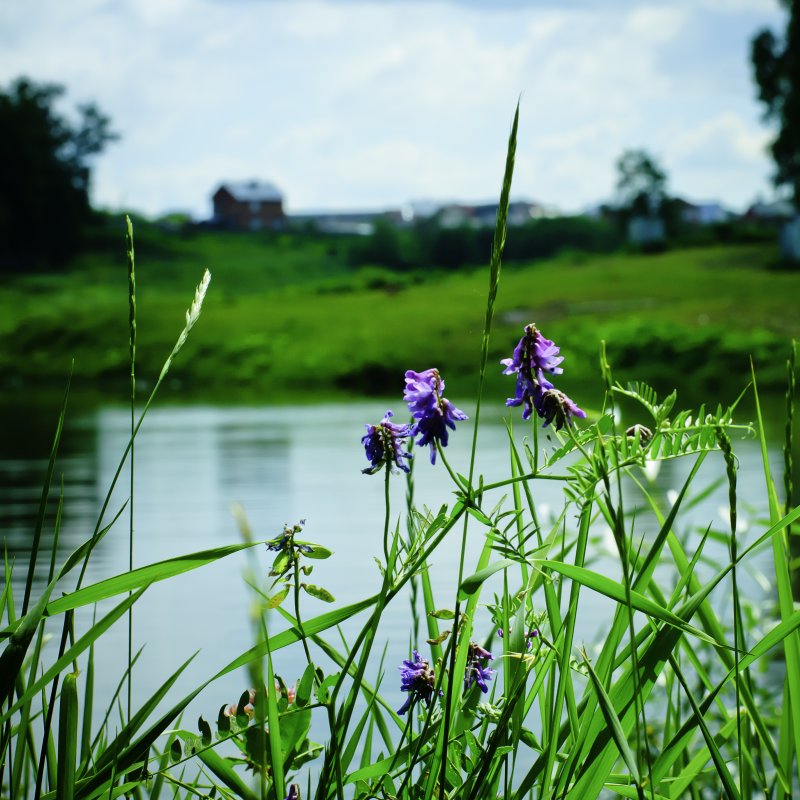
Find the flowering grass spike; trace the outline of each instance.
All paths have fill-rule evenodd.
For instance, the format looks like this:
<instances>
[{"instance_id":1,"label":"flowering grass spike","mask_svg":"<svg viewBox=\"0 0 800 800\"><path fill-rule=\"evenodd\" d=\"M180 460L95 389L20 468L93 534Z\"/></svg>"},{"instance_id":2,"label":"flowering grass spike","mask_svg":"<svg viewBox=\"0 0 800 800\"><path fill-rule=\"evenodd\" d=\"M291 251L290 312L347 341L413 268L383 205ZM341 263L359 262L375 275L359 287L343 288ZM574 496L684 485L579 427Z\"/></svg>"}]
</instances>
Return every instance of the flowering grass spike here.
<instances>
[{"instance_id":1,"label":"flowering grass spike","mask_svg":"<svg viewBox=\"0 0 800 800\"><path fill-rule=\"evenodd\" d=\"M430 445L430 458L433 465L436 460L436 442L440 442L442 447L446 447L449 439L448 427L455 431L455 422L466 420L468 416L452 404L443 394L445 384L437 369L433 368L419 373L409 369L405 374L406 384L404 398L415 421L411 432L411 436L420 436L416 443L420 446Z\"/></svg>"},{"instance_id":2,"label":"flowering grass spike","mask_svg":"<svg viewBox=\"0 0 800 800\"><path fill-rule=\"evenodd\" d=\"M411 433L411 424L394 424L390 419L393 415L392 410L387 410L386 414L378 425L366 425L367 433L361 440L364 445L367 459L371 462L371 466L361 470L366 474L374 474L387 464L391 468L395 466L406 473L410 471L408 463L403 463L402 459L410 460L413 456L403 449L403 440L409 437Z\"/></svg>"}]
</instances>

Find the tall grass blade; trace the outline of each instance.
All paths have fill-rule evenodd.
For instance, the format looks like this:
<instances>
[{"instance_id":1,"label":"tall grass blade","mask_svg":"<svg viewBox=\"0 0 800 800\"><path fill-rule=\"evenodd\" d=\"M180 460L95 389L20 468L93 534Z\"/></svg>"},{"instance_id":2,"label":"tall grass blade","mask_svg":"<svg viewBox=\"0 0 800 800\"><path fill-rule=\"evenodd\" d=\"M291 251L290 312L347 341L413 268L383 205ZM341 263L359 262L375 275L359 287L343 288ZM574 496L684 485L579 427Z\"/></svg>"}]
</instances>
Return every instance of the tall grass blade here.
<instances>
[{"instance_id":1,"label":"tall grass blade","mask_svg":"<svg viewBox=\"0 0 800 800\"><path fill-rule=\"evenodd\" d=\"M78 700L77 677L75 673L70 673L65 676L61 692L59 715L58 750L58 757L56 791L56 800L72 800L74 795L78 733Z\"/></svg>"},{"instance_id":2,"label":"tall grass blade","mask_svg":"<svg viewBox=\"0 0 800 800\"><path fill-rule=\"evenodd\" d=\"M784 705L781 713L790 720L794 751L789 762L783 762L783 768L788 775L793 774L792 761L800 767L800 634L793 633L784 639L784 653L786 661L786 679L790 702ZM788 536L784 533L772 539L772 546L781 621L785 622L792 617L794 607L789 560L789 547ZM763 419L754 368L751 362L751 371L760 446L770 512L770 520L773 526L781 519L779 500L771 474Z\"/></svg>"},{"instance_id":3,"label":"tall grass blade","mask_svg":"<svg viewBox=\"0 0 800 800\"><path fill-rule=\"evenodd\" d=\"M136 380L135 368L136 362L136 292L133 230L130 217L126 215L126 234L128 277L129 320L130 407L130 429L131 445L130 449L129 520L129 571L133 571L134 555L134 505L135 473L135 414ZM128 611L128 655L127 718L131 717L132 691L133 624L133 607Z\"/></svg>"},{"instance_id":4,"label":"tall grass blade","mask_svg":"<svg viewBox=\"0 0 800 800\"><path fill-rule=\"evenodd\" d=\"M51 449L34 530L21 614L24 618L28 609L37 562L42 530L46 513L50 487L62 434L70 388L72 373L71 367L64 394Z\"/></svg>"}]
</instances>

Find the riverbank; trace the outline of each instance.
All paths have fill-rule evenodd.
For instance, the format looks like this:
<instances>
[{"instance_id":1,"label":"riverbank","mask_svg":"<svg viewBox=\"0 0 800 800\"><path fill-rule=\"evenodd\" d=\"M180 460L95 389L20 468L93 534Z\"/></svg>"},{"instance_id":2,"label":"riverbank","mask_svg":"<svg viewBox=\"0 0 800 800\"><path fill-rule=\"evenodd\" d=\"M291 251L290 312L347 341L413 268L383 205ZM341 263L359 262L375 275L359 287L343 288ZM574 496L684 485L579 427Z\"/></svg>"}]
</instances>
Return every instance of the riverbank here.
<instances>
[{"instance_id":1,"label":"riverbank","mask_svg":"<svg viewBox=\"0 0 800 800\"><path fill-rule=\"evenodd\" d=\"M212 269L212 281L201 320L172 371L168 388L170 396L227 402L255 402L394 394L406 369L440 365L453 395L474 393L486 287L486 269L398 274L376 268L353 269L331 241L273 236L268 239L199 234L186 241L163 239L137 245L138 377L142 391L154 381L183 321L176 309L187 306L204 267ZM659 254L565 255L543 262L506 265L498 298L491 360L509 355L525 323L535 321L569 353L569 374L575 385L596 381L598 342L605 338L618 379L641 378L661 387L690 383L698 398L716 402L719 391L737 391L746 381L752 355L763 387L782 388L789 340L800 335L800 318L793 300L800 292L800 272L774 271L775 247L756 244L675 250ZM128 381L127 280L124 253L96 252L59 274L35 274L7 279L0 301L0 378L5 392L47 390L62 385L73 358L75 391L124 391ZM489 391L508 391L499 367L487 376Z\"/></svg>"}]
</instances>

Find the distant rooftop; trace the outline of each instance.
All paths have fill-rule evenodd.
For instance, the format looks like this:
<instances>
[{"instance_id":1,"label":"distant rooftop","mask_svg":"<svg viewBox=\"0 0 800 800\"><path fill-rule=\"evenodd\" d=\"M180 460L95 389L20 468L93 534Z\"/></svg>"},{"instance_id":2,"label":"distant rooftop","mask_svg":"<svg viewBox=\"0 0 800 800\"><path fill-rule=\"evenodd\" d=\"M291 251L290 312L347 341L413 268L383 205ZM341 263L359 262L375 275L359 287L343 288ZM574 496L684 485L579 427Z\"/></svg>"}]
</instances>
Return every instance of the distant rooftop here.
<instances>
[{"instance_id":1,"label":"distant rooftop","mask_svg":"<svg viewBox=\"0 0 800 800\"><path fill-rule=\"evenodd\" d=\"M222 183L217 190L225 189L236 200L240 202L258 202L283 201L283 193L273 184L268 182L253 180L248 181L227 181Z\"/></svg>"}]
</instances>

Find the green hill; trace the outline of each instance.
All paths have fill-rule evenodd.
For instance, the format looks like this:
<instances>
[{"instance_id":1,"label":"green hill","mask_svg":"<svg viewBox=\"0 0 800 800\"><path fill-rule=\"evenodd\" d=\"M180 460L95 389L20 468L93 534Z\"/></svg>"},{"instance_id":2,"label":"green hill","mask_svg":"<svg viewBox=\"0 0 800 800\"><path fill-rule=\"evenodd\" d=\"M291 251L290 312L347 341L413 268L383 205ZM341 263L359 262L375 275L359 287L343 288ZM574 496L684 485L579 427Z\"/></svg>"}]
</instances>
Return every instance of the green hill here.
<instances>
[{"instance_id":1,"label":"green hill","mask_svg":"<svg viewBox=\"0 0 800 800\"><path fill-rule=\"evenodd\" d=\"M346 240L295 234L224 234L209 231L165 232L151 225L136 225L139 379L145 384L154 380L182 325L184 312L205 266L212 271L212 282L201 319L172 371L172 395L201 400L316 400L334 393L379 395L399 392L404 370L440 366L453 396L471 393L475 383L488 278L484 268L467 268L453 272L421 270L399 274L375 267L353 268L348 261ZM620 254L591 256L572 253L542 262L506 264L501 284L491 357L498 360L511 352L524 324L534 320L549 338L557 340L568 360L571 382L595 381L599 340L606 339L618 378L641 377L665 388L677 381L700 393L744 385L752 354L764 385L780 385L790 337L800 337L800 320L794 299L800 295L800 273L774 270L775 247L763 243L675 250L651 255ZM0 302L0 379L6 390L61 385L74 356L76 389L125 387L127 379L127 276L122 231L115 227L95 234L90 251L58 274L40 273L6 278ZM489 376L490 386L501 392L511 391L499 368Z\"/></svg>"}]
</instances>

